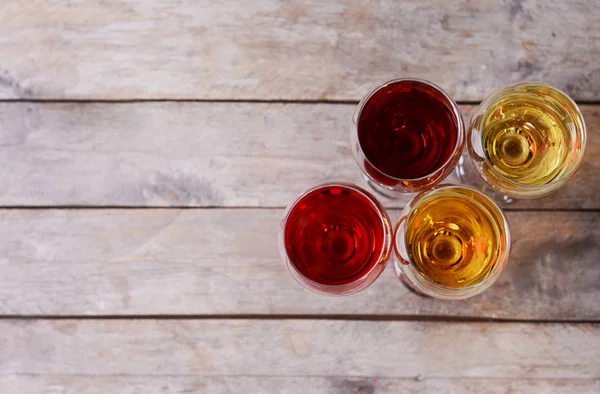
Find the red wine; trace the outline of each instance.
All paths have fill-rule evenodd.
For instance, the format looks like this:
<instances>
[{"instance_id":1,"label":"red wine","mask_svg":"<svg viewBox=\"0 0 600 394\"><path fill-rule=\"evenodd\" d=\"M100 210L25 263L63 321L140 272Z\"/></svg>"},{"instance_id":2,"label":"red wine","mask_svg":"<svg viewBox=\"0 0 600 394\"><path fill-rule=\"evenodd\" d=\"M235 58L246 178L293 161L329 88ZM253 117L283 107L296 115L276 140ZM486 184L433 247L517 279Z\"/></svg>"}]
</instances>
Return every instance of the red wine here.
<instances>
[{"instance_id":1,"label":"red wine","mask_svg":"<svg viewBox=\"0 0 600 394\"><path fill-rule=\"evenodd\" d=\"M397 178L409 180L428 176L441 168L451 158L457 143L459 128L457 117L453 110L452 103L441 91L423 82L406 80L391 83L379 89L367 100L362 109L358 121L358 139L360 147L366 159L364 166L369 175L382 184L392 186L398 183Z\"/></svg>"},{"instance_id":2,"label":"red wine","mask_svg":"<svg viewBox=\"0 0 600 394\"><path fill-rule=\"evenodd\" d=\"M365 191L355 186L327 185L312 190L295 203L288 214L284 230L284 246L290 262L302 276L314 282L324 285L345 285L356 281L372 270L375 265L381 261L381 255L385 248L387 225L389 221L383 209L374 203L375 199Z\"/></svg>"}]
</instances>

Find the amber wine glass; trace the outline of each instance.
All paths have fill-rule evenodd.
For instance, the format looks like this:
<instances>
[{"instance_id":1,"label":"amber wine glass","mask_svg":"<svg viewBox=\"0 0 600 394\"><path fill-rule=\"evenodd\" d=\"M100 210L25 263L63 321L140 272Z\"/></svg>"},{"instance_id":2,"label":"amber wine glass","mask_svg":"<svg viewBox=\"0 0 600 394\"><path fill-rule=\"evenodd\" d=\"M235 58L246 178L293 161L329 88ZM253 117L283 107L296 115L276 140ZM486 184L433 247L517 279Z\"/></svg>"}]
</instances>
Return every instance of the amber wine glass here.
<instances>
[{"instance_id":1,"label":"amber wine glass","mask_svg":"<svg viewBox=\"0 0 600 394\"><path fill-rule=\"evenodd\" d=\"M407 286L418 293L437 298L454 300L469 298L482 292L492 285L503 270L508 260L511 242L508 223L502 211L494 201L485 194L471 187L460 185L441 185L418 195L404 208L395 230L394 238L395 266L396 272Z\"/></svg>"},{"instance_id":2,"label":"amber wine glass","mask_svg":"<svg viewBox=\"0 0 600 394\"><path fill-rule=\"evenodd\" d=\"M285 210L279 233L279 247L282 258L291 274L301 285L317 293L328 295L344 295L354 293L367 287L381 274L391 257L392 230L389 218L384 208L370 193L353 184L339 182L318 185L306 191Z\"/></svg>"},{"instance_id":3,"label":"amber wine glass","mask_svg":"<svg viewBox=\"0 0 600 394\"><path fill-rule=\"evenodd\" d=\"M509 197L525 199L540 197L552 193L564 185L573 175L582 163L586 142L586 128L582 114L573 100L562 91L546 85L534 83L520 83L497 91L484 100L473 115L467 137L468 154L477 175L481 178L495 191Z\"/></svg>"},{"instance_id":4,"label":"amber wine glass","mask_svg":"<svg viewBox=\"0 0 600 394\"><path fill-rule=\"evenodd\" d=\"M465 129L460 111L455 102L439 87L428 81L416 79L398 79L384 83L373 90L361 101L354 115L355 126L352 132L352 148L355 159L370 186L379 193L389 197L397 197L401 193L409 193L423 191L442 181L454 168L463 150Z\"/></svg>"}]
</instances>

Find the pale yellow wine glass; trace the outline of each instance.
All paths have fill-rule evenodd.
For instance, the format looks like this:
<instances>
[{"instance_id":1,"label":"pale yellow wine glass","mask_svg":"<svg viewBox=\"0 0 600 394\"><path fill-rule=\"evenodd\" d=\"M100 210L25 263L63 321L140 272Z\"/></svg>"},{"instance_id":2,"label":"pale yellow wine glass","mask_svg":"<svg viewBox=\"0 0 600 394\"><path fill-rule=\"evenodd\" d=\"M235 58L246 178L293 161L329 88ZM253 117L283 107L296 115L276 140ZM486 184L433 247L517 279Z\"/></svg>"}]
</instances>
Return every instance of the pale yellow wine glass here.
<instances>
[{"instance_id":1,"label":"pale yellow wine glass","mask_svg":"<svg viewBox=\"0 0 600 394\"><path fill-rule=\"evenodd\" d=\"M586 126L580 110L573 100L563 92L547 85L535 83L519 83L500 90L487 97L473 114L467 136L468 155L477 175L487 183L494 191L509 197L524 199L536 198L552 193L561 187L571 178L582 162L586 144ZM469 179L468 168L463 167L461 174L463 182L469 184L477 183L475 179Z\"/></svg>"}]
</instances>

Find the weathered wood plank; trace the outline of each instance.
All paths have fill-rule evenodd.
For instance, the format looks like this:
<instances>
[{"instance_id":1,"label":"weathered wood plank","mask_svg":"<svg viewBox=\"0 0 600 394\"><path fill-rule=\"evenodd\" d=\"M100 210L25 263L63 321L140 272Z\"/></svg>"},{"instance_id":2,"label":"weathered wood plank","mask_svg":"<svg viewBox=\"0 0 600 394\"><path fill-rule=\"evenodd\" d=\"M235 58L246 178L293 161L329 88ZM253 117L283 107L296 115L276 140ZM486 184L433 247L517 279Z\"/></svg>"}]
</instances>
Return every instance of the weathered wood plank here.
<instances>
[{"instance_id":1,"label":"weathered wood plank","mask_svg":"<svg viewBox=\"0 0 600 394\"><path fill-rule=\"evenodd\" d=\"M315 295L295 283L280 260L277 243L277 232L282 210L234 209L182 210L175 209L127 210L0 210L0 315L175 315L284 314L430 316L452 316L552 320L600 320L600 264L600 212L508 212L514 243L509 265L496 284L480 296L460 302L449 302L420 297L408 291L396 278L391 267L370 288L354 296L333 298ZM392 218L397 217L399 211L392 211Z\"/></svg>"},{"instance_id":2,"label":"weathered wood plank","mask_svg":"<svg viewBox=\"0 0 600 394\"><path fill-rule=\"evenodd\" d=\"M52 320L0 321L2 351L0 355L0 371L5 375L17 375L152 376L168 375L202 377L238 376L261 377L338 377L437 378L600 379L600 326L593 324L549 324L337 321L325 320L285 320L284 321L220 320Z\"/></svg>"},{"instance_id":3,"label":"weathered wood plank","mask_svg":"<svg viewBox=\"0 0 600 394\"><path fill-rule=\"evenodd\" d=\"M193 103L78 104L0 103L0 205L14 206L51 205L152 206L255 206L282 207L292 202L302 190L322 181L343 180L365 185L350 150L350 134L353 105ZM589 129L588 151L583 166L566 186L551 196L532 201L516 201L509 208L600 209L598 174L600 169L600 106L584 105L583 110ZM395 201L385 201L388 206L403 207L410 198L405 196ZM467 122L474 107L462 106Z\"/></svg>"},{"instance_id":4,"label":"weathered wood plank","mask_svg":"<svg viewBox=\"0 0 600 394\"><path fill-rule=\"evenodd\" d=\"M242 393L265 394L279 393L294 394L376 394L393 393L434 394L459 393L490 394L597 394L600 390L600 381L589 379L517 379L461 378L457 379L423 378L418 377L401 379L374 377L318 377L222 376L216 377L170 376L121 376L53 375L38 375L0 376L0 391L5 394L40 393L65 394L104 394L109 393L132 394L169 394L200 393L221 394Z\"/></svg>"},{"instance_id":5,"label":"weathered wood plank","mask_svg":"<svg viewBox=\"0 0 600 394\"><path fill-rule=\"evenodd\" d=\"M542 80L561 88L581 100L598 100L600 96L600 70L597 61L600 56L599 2L590 0L541 2L532 0L448 2L432 0L366 2L355 0L281 2L276 0L264 0L248 2L226 1L165 0L158 2L127 0L118 2L86 1L4 0L0 4L0 98L188 98L211 99L359 99L375 84L401 76L414 76L432 80L440 84L459 100L479 100L497 88L519 80Z\"/></svg>"}]
</instances>

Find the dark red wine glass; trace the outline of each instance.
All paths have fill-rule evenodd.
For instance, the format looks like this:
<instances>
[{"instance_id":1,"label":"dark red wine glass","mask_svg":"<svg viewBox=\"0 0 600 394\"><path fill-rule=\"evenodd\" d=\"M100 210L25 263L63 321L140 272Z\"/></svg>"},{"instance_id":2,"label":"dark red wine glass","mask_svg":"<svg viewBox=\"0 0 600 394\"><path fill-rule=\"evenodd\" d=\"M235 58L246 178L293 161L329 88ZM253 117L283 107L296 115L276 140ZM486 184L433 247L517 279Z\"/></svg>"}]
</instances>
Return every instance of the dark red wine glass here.
<instances>
[{"instance_id":1,"label":"dark red wine glass","mask_svg":"<svg viewBox=\"0 0 600 394\"><path fill-rule=\"evenodd\" d=\"M428 81L416 79L398 79L387 82L376 88L363 99L355 112L352 145L354 156L369 184L378 192L391 198L401 193L419 192L430 188L441 181L450 174L460 158L464 143L464 125L461 113L457 105L442 89Z\"/></svg>"},{"instance_id":2,"label":"dark red wine glass","mask_svg":"<svg viewBox=\"0 0 600 394\"><path fill-rule=\"evenodd\" d=\"M368 192L356 185L336 182L318 185L302 193L300 197L286 209L281 224L279 235L279 247L282 258L292 276L303 286L317 293L331 295L344 295L354 293L367 287L381 274L390 258L391 253L392 231L389 217L381 204Z\"/></svg>"}]
</instances>

